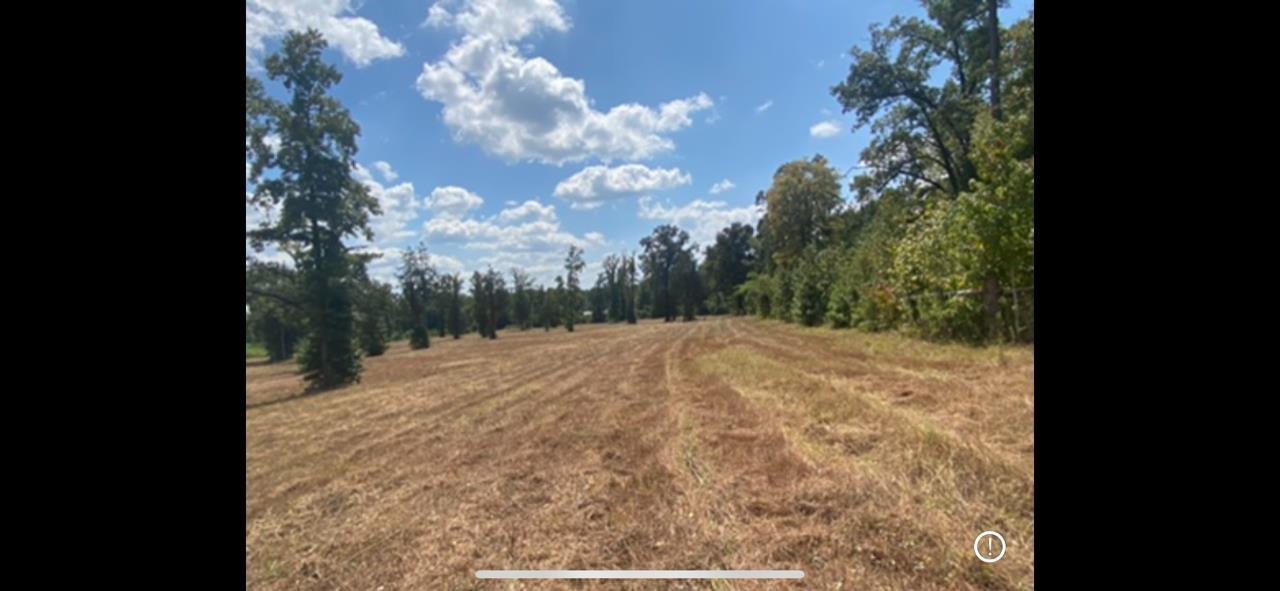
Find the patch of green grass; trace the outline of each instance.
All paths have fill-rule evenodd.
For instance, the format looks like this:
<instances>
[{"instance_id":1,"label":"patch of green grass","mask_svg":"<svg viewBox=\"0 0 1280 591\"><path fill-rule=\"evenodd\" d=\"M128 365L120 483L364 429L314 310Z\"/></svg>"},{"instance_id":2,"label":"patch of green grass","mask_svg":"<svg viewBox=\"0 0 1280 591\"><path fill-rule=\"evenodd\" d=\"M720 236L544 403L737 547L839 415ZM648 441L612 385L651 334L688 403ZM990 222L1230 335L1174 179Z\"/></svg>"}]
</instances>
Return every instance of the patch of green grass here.
<instances>
[{"instance_id":1,"label":"patch of green grass","mask_svg":"<svg viewBox=\"0 0 1280 591\"><path fill-rule=\"evenodd\" d=\"M246 343L246 359L263 358L268 356L266 349L262 345L253 343Z\"/></svg>"}]
</instances>

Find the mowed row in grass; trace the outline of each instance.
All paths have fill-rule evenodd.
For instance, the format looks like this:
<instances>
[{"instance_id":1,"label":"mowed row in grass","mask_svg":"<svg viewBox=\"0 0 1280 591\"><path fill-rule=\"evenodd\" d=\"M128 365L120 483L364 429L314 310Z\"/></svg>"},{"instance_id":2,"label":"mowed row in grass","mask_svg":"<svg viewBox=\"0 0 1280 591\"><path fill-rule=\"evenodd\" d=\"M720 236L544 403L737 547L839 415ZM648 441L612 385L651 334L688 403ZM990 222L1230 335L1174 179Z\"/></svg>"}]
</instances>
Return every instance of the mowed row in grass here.
<instances>
[{"instance_id":1,"label":"mowed row in grass","mask_svg":"<svg viewBox=\"0 0 1280 591\"><path fill-rule=\"evenodd\" d=\"M565 588L549 583L477 583L472 573L479 568L798 568L806 571L806 588L1031 589L1033 570L1033 355L1029 346L980 348L927 343L891 334L811 329L748 318L708 318L696 322L584 325L576 332L502 331L497 341L443 339L418 352L398 342L386 356L366 359L367 376L359 385L305 397L290 364L254 365L248 369L247 564L251 589L378 588ZM973 537L989 528L1002 532L1010 546L1004 561L985 565L972 556ZM723 582L690 584L679 588L750 589L761 585ZM609 589L653 588L613 581Z\"/></svg>"}]
</instances>

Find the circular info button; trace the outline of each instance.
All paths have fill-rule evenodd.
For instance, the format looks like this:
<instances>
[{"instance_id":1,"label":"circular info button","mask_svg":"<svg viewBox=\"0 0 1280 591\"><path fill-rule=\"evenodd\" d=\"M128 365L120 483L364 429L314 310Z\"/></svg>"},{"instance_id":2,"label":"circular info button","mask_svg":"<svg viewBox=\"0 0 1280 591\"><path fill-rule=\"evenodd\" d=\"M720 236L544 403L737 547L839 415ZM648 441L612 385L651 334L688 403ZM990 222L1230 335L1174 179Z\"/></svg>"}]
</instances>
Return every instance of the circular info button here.
<instances>
[{"instance_id":1,"label":"circular info button","mask_svg":"<svg viewBox=\"0 0 1280 591\"><path fill-rule=\"evenodd\" d=\"M989 563L993 563L1002 559L1005 554L1006 548L1006 544L1004 538L998 533L994 531L987 531L980 534L975 540L974 547L974 551L979 560Z\"/></svg>"}]
</instances>

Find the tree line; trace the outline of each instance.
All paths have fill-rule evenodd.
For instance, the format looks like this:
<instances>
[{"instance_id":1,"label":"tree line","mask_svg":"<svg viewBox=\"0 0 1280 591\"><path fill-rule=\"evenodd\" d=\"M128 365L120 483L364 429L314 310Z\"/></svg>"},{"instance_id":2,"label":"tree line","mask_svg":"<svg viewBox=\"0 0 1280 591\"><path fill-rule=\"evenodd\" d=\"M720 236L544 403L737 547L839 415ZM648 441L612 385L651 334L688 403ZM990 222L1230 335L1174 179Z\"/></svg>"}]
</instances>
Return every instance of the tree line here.
<instances>
[{"instance_id":1,"label":"tree line","mask_svg":"<svg viewBox=\"0 0 1280 591\"><path fill-rule=\"evenodd\" d=\"M345 237L373 238L368 217L379 214L377 203L352 176L359 127L327 92L342 76L319 58L326 41L315 31L288 34L279 52L266 60L267 77L280 81L291 96L287 103L266 97L260 82L246 75L246 156L250 163L251 204L278 206L280 217L247 233L255 250L272 243L293 259L293 266L246 260L246 339L264 344L272 361L296 357L313 388L326 388L358 380L361 357L381 355L391 340L407 338L412 349L430 348L432 336L457 339L469 333L496 340L501 329L573 329L579 323L635 323L641 318L690 321L707 314L748 314L811 326L903 331L926 338L980 343L1034 339L1033 245L1033 14L1005 28L997 21L997 3L990 0L928 0L925 18L894 18L886 27L872 26L869 47L853 47L849 75L830 89L844 111L857 114L855 128L869 126L873 136L848 187L855 199L847 201L840 195L844 177L820 155L783 164L755 199L765 212L755 225L735 223L718 232L712 244L702 247L675 225L660 225L640 241L638 252L606 255L593 285L583 289L584 251L572 245L566 254L563 274L540 286L521 268L446 274L433 265L425 243L402 255L395 286L370 279L365 268L372 257L345 246ZM266 145L269 133L281 138L275 150ZM933 80L940 66L949 73L940 83Z\"/></svg>"}]
</instances>

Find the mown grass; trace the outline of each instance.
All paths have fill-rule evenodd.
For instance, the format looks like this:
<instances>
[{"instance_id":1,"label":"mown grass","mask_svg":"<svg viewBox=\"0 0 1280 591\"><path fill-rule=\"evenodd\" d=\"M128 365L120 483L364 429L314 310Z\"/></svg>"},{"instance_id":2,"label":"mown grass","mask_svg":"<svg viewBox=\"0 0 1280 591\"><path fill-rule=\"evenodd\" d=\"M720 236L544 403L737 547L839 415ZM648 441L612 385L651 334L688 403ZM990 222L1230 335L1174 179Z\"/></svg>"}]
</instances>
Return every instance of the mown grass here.
<instances>
[{"instance_id":1,"label":"mown grass","mask_svg":"<svg viewBox=\"0 0 1280 591\"><path fill-rule=\"evenodd\" d=\"M968 369L979 367L1002 372L1001 355L1029 363L1029 352L980 350L947 345L912 343L900 336L801 329L792 334L825 337L837 352L851 346L869 357L856 366L867 369L866 377L829 375L832 359L781 362L745 347L728 347L696 361L698 370L719 378L771 415L781 417L781 429L794 448L820 465L840 467L869 490L879 490L878 510L893 507L895 525L924 533L923 548L892 556L902 561L928 556L937 576L966 580L971 584L1018 588L1028 584L1034 533L1030 457L995 449L987 437L1010 427L1007 423L1030 421L1030 416L992 413L978 429L957 419L965 408L995 403L988 396L1007 398L1023 396L1015 390L982 393L981 399L923 376L901 372L892 359L902 356L952 361ZM964 542L986 528L1001 531L1020 551L1009 556L999 574L975 567ZM919 408L895 401L899 389L928 392L936 402L931 407ZM1029 428L1017 429L1020 438L1029 438Z\"/></svg>"}]
</instances>

